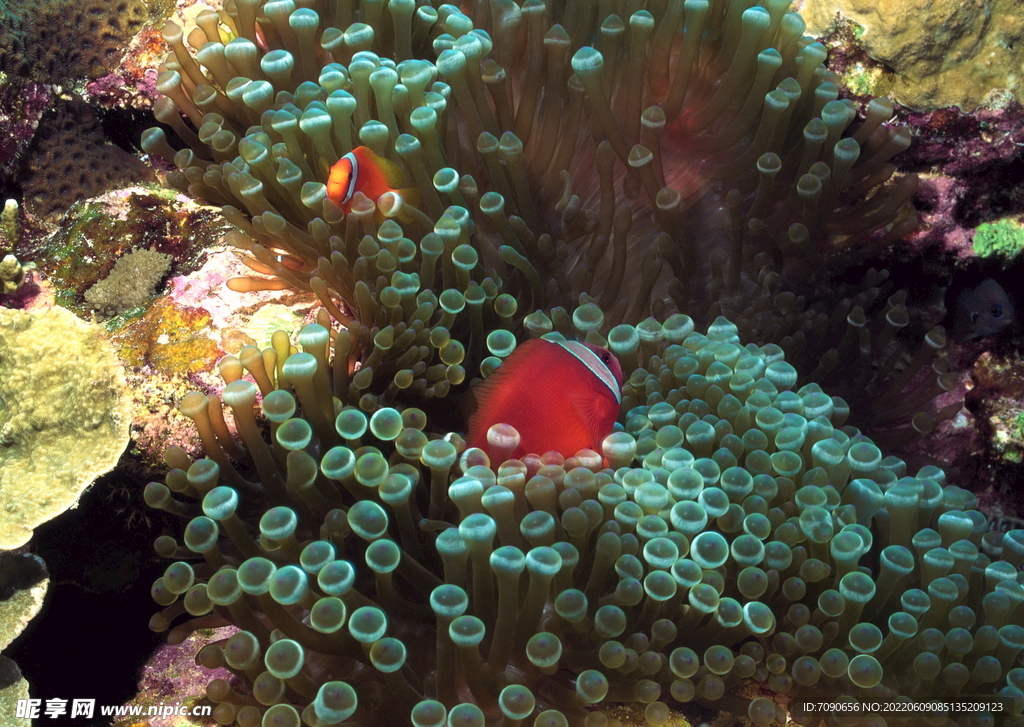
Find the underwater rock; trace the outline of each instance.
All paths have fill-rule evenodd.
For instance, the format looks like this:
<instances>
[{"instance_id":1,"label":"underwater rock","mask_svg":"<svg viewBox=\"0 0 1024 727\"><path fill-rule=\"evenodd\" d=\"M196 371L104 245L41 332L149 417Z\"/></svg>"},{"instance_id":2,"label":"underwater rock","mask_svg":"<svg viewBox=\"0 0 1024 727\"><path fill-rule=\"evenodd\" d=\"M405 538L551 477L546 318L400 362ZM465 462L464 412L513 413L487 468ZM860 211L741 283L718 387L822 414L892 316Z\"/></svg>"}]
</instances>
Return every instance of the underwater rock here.
<instances>
[{"instance_id":1,"label":"underwater rock","mask_svg":"<svg viewBox=\"0 0 1024 727\"><path fill-rule=\"evenodd\" d=\"M885 64L893 70L891 94L902 105L921 110L955 105L967 111L1009 96L1024 101L1024 86L1020 78L1020 68L1024 60L1024 21L1018 0L996 0L989 2L961 2L957 0L920 0L913 2L886 0L867 2L863 0L804 0L802 11L811 34L825 34L835 25L838 16L851 20L864 29L860 41L870 57Z\"/></svg>"}]
</instances>

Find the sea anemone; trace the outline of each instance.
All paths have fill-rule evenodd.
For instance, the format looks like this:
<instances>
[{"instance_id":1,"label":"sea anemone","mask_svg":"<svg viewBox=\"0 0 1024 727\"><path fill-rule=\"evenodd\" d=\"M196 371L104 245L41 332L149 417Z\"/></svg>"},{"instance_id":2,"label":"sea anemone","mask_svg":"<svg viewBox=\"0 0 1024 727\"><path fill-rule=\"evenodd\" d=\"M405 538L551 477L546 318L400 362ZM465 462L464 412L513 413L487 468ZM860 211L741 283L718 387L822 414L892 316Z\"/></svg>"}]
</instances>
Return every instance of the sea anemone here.
<instances>
[{"instance_id":1,"label":"sea anemone","mask_svg":"<svg viewBox=\"0 0 1024 727\"><path fill-rule=\"evenodd\" d=\"M1019 692L1021 537L987 535L974 498L928 467L913 475L847 423L849 405L799 378L778 344L744 345L723 310L767 329L750 305L781 312L771 335L796 341L821 320L816 303L785 288L801 269L826 271L802 284L813 290L901 236L915 223L904 208L917 180L894 177L890 159L910 142L906 130L888 124L892 106L876 99L861 120L823 66L824 48L802 37L803 21L783 3L667 2L640 9L571 1L554 8L536 0L449 5L234 0L222 13L204 12L188 36L171 24L156 113L187 146L175 151L159 129L146 133L144 148L174 161L170 184L219 203L238 230L229 237L252 269L275 278L234 280L234 289L293 286L315 292L327 311L292 344L282 333L265 352L249 347L220 364L227 385L220 396L189 393L180 409L195 421L209 458L194 461L172 448L166 482L147 486L147 502L188 519L183 545L165 535L155 548L174 561L152 590L163 609L150 624L177 640L197 627L233 623L242 630L199 654L203 665L230 668L252 694L217 679L207 689L221 723L290 725L350 723L604 725L607 702L640 702L650 725L665 723L671 702L694 702L747 715L760 726L785 721L780 694L800 725L823 718L802 702L886 702L962 693L1013 696ZM478 374L485 377L524 338L557 333L609 347L627 374L620 427L596 451L504 457L517 433L497 424L485 452L431 426L419 404ZM400 166L420 200L390 191L374 201L356 192L348 214L326 195L328 169L360 144ZM841 297L865 294L834 322L844 332L881 280L870 277ZM893 332L867 331L888 352Z\"/></svg>"},{"instance_id":2,"label":"sea anemone","mask_svg":"<svg viewBox=\"0 0 1024 727\"><path fill-rule=\"evenodd\" d=\"M354 319L372 328L405 321L420 302L405 295L415 275L437 312L496 325L505 317L517 328L529 312L541 308L572 308L590 290L612 324L684 311L705 323L724 310L746 322L745 308L764 297L783 299L786 266L843 267L884 248L913 227L915 218L903 209L917 182L913 176L894 179L890 159L910 142L907 130L889 124L892 104L877 98L861 120L823 65L825 49L802 36L803 20L786 3L671 2L621 15L616 8L571 2L557 11L541 2L478 4L467 15L452 5L310 3L298 8L289 0L238 0L220 13L202 12L189 36L171 22L163 33L173 49L161 70L156 114L188 147L175 152L159 128L145 134L144 148L174 161L170 184L217 203L239 229L229 240L243 250L249 266L278 280L235 279L233 288L293 286L313 291L342 325ZM357 144L400 164L421 198L416 206L394 192L372 201L357 193L347 216L326 194L327 169ZM810 329L813 316L784 315L782 335ZM483 348L478 322L468 341L472 374Z\"/></svg>"},{"instance_id":3,"label":"sea anemone","mask_svg":"<svg viewBox=\"0 0 1024 727\"><path fill-rule=\"evenodd\" d=\"M822 703L844 704L874 725L893 715L874 704L923 703L974 694L1020 718L1024 632L1017 606L1024 598L1016 573L1024 557L1024 532L988 533L973 494L945 482L943 471L929 466L914 475L845 422L848 407L813 384L799 386L797 372L774 346L741 345L734 325L720 317L701 335L687 316L675 315L663 322L599 328L630 374L624 390L624 429L606 437L600 454L586 449L567 459L553 453L500 462L501 427L489 452L468 448L458 435L433 438L422 410L381 408L371 415L341 403L327 360L329 331L315 324L301 331L298 350L245 351L220 366L227 383L220 397L190 393L180 410L195 421L210 458L192 461L179 449L168 450L166 482L147 485L146 502L188 520L182 543L163 535L154 547L173 562L153 585L153 597L163 608L150 623L178 642L194 629L232 623L241 630L199 652L200 664L231 670L247 689L217 678L207 687L219 723L240 725L447 724L605 725L607 704L640 702L649 725L665 724L675 703L691 702L744 714L758 725L785 724L784 699L796 724L814 724L826 716ZM272 438L264 440L257 420L259 393ZM994 719L991 711L948 714L954 720ZM240 441L228 429L221 403L230 409Z\"/></svg>"}]
</instances>

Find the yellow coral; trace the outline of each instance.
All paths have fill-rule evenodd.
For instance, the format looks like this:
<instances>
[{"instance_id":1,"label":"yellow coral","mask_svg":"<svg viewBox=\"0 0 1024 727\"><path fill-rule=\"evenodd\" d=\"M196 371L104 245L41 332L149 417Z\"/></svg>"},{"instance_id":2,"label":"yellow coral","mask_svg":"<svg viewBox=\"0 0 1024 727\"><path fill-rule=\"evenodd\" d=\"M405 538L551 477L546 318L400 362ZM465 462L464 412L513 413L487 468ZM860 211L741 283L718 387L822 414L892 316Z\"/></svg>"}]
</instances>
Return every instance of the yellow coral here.
<instances>
[{"instance_id":1,"label":"yellow coral","mask_svg":"<svg viewBox=\"0 0 1024 727\"><path fill-rule=\"evenodd\" d=\"M56 308L41 312L0 309L0 549L14 549L29 541L33 528L73 506L83 491L100 475L112 468L127 444L131 415L122 367L96 325L85 323L65 309Z\"/></svg>"},{"instance_id":2,"label":"yellow coral","mask_svg":"<svg viewBox=\"0 0 1024 727\"><path fill-rule=\"evenodd\" d=\"M153 295L156 287L166 275L171 265L171 255L153 250L137 249L118 260L108 277L92 286L85 294L85 301L101 314L113 316L148 302Z\"/></svg>"}]
</instances>

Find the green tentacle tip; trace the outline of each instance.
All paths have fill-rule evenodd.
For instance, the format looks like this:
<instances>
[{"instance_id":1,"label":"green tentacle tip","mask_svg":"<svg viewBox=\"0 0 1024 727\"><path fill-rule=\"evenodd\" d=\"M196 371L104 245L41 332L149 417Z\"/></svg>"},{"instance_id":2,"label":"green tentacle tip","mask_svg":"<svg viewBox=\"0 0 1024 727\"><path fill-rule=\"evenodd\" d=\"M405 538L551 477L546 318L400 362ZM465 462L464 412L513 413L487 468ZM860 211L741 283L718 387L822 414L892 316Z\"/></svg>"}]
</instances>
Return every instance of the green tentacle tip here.
<instances>
[{"instance_id":1,"label":"green tentacle tip","mask_svg":"<svg viewBox=\"0 0 1024 727\"><path fill-rule=\"evenodd\" d=\"M219 534L219 529L215 521L205 516L201 516L193 519L185 529L184 542L189 549L197 553L207 553L216 547Z\"/></svg>"},{"instance_id":2,"label":"green tentacle tip","mask_svg":"<svg viewBox=\"0 0 1024 727\"><path fill-rule=\"evenodd\" d=\"M365 558L367 565L375 572L381 574L391 573L397 568L401 559L401 550L395 542L387 539L381 538L370 544L366 551Z\"/></svg>"},{"instance_id":3,"label":"green tentacle tip","mask_svg":"<svg viewBox=\"0 0 1024 727\"><path fill-rule=\"evenodd\" d=\"M326 723L340 723L350 718L355 712L358 706L358 698L355 690L348 682L338 681L330 681L321 685L312 704L317 718Z\"/></svg>"},{"instance_id":4,"label":"green tentacle tip","mask_svg":"<svg viewBox=\"0 0 1024 727\"><path fill-rule=\"evenodd\" d=\"M407 652L405 645L398 639L391 637L385 637L375 641L370 649L369 657L372 665L379 671L386 673L392 673L401 669L406 662Z\"/></svg>"},{"instance_id":5,"label":"green tentacle tip","mask_svg":"<svg viewBox=\"0 0 1024 727\"><path fill-rule=\"evenodd\" d=\"M324 540L311 542L304 547L300 555L300 564L303 569L311 575L317 575L323 567L335 560L336 550L334 545Z\"/></svg>"},{"instance_id":6,"label":"green tentacle tip","mask_svg":"<svg viewBox=\"0 0 1024 727\"><path fill-rule=\"evenodd\" d=\"M378 504L369 500L359 501L349 509L347 517L348 524L357 535L367 541L372 541L381 537L386 533L389 521L386 511Z\"/></svg>"},{"instance_id":7,"label":"green tentacle tip","mask_svg":"<svg viewBox=\"0 0 1024 727\"><path fill-rule=\"evenodd\" d=\"M383 441L391 441L396 439L401 433L404 427L402 415L398 410L391 408L382 408L375 412L371 417L369 423L369 428L374 437Z\"/></svg>"},{"instance_id":8,"label":"green tentacle tip","mask_svg":"<svg viewBox=\"0 0 1024 727\"><path fill-rule=\"evenodd\" d=\"M608 693L609 687L609 683L607 677L599 671L590 669L583 671L577 676L576 683L576 692L580 699L589 704L595 704L604 700Z\"/></svg>"},{"instance_id":9,"label":"green tentacle tip","mask_svg":"<svg viewBox=\"0 0 1024 727\"><path fill-rule=\"evenodd\" d=\"M352 588L356 577L356 570L350 562L345 560L335 560L322 568L317 575L317 583L324 592L332 596L342 596Z\"/></svg>"},{"instance_id":10,"label":"green tentacle tip","mask_svg":"<svg viewBox=\"0 0 1024 727\"><path fill-rule=\"evenodd\" d=\"M305 449L313 439L313 429L305 419L299 418L291 418L281 424L277 429L275 436L278 443L287 450L296 451Z\"/></svg>"},{"instance_id":11,"label":"green tentacle tip","mask_svg":"<svg viewBox=\"0 0 1024 727\"><path fill-rule=\"evenodd\" d=\"M528 687L516 684L504 687L498 696L498 706L504 716L511 720L520 720L527 719L533 712L536 706L536 698Z\"/></svg>"},{"instance_id":12,"label":"green tentacle tip","mask_svg":"<svg viewBox=\"0 0 1024 727\"><path fill-rule=\"evenodd\" d=\"M542 632L533 635L528 641L526 647L526 655L530 662L535 666L541 669L551 669L557 665L563 653L563 647L559 638L554 634L547 632Z\"/></svg>"},{"instance_id":13,"label":"green tentacle tip","mask_svg":"<svg viewBox=\"0 0 1024 727\"><path fill-rule=\"evenodd\" d=\"M387 628L387 616L380 608L365 606L354 610L348 621L348 627L351 634L357 641L368 645L373 643L384 636Z\"/></svg>"},{"instance_id":14,"label":"green tentacle tip","mask_svg":"<svg viewBox=\"0 0 1024 727\"><path fill-rule=\"evenodd\" d=\"M484 727L486 723L485 714L476 704L466 703L455 705L449 712L447 724L460 727Z\"/></svg>"},{"instance_id":15,"label":"green tentacle tip","mask_svg":"<svg viewBox=\"0 0 1024 727\"><path fill-rule=\"evenodd\" d=\"M237 571L231 568L224 568L211 576L207 585L207 595L212 603L219 606L226 606L237 602L244 596L238 580Z\"/></svg>"},{"instance_id":16,"label":"green tentacle tip","mask_svg":"<svg viewBox=\"0 0 1024 727\"><path fill-rule=\"evenodd\" d=\"M288 679L297 675L302 668L305 655L302 646L296 641L289 639L281 639L270 645L264 655L264 662L268 671L279 679Z\"/></svg>"},{"instance_id":17,"label":"green tentacle tip","mask_svg":"<svg viewBox=\"0 0 1024 727\"><path fill-rule=\"evenodd\" d=\"M283 540L292 536L298 524L298 515L290 508L279 506L269 510L261 517L259 526L262 535L273 540Z\"/></svg>"},{"instance_id":18,"label":"green tentacle tip","mask_svg":"<svg viewBox=\"0 0 1024 727\"><path fill-rule=\"evenodd\" d=\"M195 581L194 571L190 565L184 562L176 562L167 567L163 576L163 586L170 592L174 594L183 594L192 586Z\"/></svg>"},{"instance_id":19,"label":"green tentacle tip","mask_svg":"<svg viewBox=\"0 0 1024 727\"><path fill-rule=\"evenodd\" d=\"M243 591L251 595L261 595L269 592L271 581L277 569L276 564L265 558L258 557L248 559L238 567L238 582Z\"/></svg>"},{"instance_id":20,"label":"green tentacle tip","mask_svg":"<svg viewBox=\"0 0 1024 727\"><path fill-rule=\"evenodd\" d=\"M486 340L487 349L492 355L503 359L510 355L515 348L517 343L514 335L509 331L502 329L496 329L489 333Z\"/></svg>"},{"instance_id":21,"label":"green tentacle tip","mask_svg":"<svg viewBox=\"0 0 1024 727\"><path fill-rule=\"evenodd\" d=\"M353 408L346 408L339 413L335 420L335 428L338 434L343 438L347 440L356 440L364 435L368 427L368 420L365 414L360 410Z\"/></svg>"},{"instance_id":22,"label":"green tentacle tip","mask_svg":"<svg viewBox=\"0 0 1024 727\"><path fill-rule=\"evenodd\" d=\"M308 578L305 571L295 565L286 565L276 570L270 581L269 593L274 600L283 605L293 605L303 600L308 591Z\"/></svg>"},{"instance_id":23,"label":"green tentacle tip","mask_svg":"<svg viewBox=\"0 0 1024 727\"><path fill-rule=\"evenodd\" d=\"M230 487L218 486L209 491L203 498L202 506L205 515L214 520L223 520L233 515L238 507L239 500L237 491Z\"/></svg>"},{"instance_id":24,"label":"green tentacle tip","mask_svg":"<svg viewBox=\"0 0 1024 727\"><path fill-rule=\"evenodd\" d=\"M347 609L342 599L330 596L318 600L310 610L310 626L317 631L327 634L334 633L344 626L347 615Z\"/></svg>"},{"instance_id":25,"label":"green tentacle tip","mask_svg":"<svg viewBox=\"0 0 1024 727\"><path fill-rule=\"evenodd\" d=\"M343 480L350 476L354 473L356 465L356 457L353 451L347 447L337 446L327 451L321 461L321 471L329 478L335 480Z\"/></svg>"},{"instance_id":26,"label":"green tentacle tip","mask_svg":"<svg viewBox=\"0 0 1024 727\"><path fill-rule=\"evenodd\" d=\"M435 700L422 700L415 705L411 711L410 718L413 727L444 727L447 723L447 711L442 703Z\"/></svg>"}]
</instances>

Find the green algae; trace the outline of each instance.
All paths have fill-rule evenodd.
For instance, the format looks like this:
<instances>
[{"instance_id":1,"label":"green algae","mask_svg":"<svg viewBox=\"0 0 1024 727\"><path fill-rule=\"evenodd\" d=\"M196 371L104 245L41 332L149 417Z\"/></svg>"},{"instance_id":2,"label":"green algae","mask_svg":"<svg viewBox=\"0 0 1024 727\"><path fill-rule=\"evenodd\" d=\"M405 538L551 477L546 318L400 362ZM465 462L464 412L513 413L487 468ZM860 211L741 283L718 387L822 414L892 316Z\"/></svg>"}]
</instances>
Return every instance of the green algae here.
<instances>
[{"instance_id":1,"label":"green algae","mask_svg":"<svg viewBox=\"0 0 1024 727\"><path fill-rule=\"evenodd\" d=\"M225 225L212 208L196 205L170 190L144 186L75 204L65 219L64 225L31 252L53 288L58 304L87 316L92 307L84 301L85 291L109 275L117 260L136 249L153 249L173 255L176 275L199 267L203 252L221 236Z\"/></svg>"},{"instance_id":2,"label":"green algae","mask_svg":"<svg viewBox=\"0 0 1024 727\"><path fill-rule=\"evenodd\" d=\"M982 223L976 228L973 243L973 251L980 257L990 257L1015 258L1024 248L1024 228L1019 221L1011 219L1002 219L992 222Z\"/></svg>"}]
</instances>

